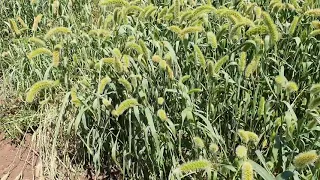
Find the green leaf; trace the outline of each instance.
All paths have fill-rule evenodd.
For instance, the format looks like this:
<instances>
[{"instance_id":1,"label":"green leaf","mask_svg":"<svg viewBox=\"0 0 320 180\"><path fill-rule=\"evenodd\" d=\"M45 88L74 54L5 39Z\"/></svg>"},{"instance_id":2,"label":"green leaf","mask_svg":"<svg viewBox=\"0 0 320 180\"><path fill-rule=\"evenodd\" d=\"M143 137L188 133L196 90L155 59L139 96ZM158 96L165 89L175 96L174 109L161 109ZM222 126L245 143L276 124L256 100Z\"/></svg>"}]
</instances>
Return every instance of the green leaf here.
<instances>
[{"instance_id":1,"label":"green leaf","mask_svg":"<svg viewBox=\"0 0 320 180\"><path fill-rule=\"evenodd\" d=\"M292 118L296 121L297 121L297 117L295 113L291 104L290 104L286 101L282 101L288 108L288 109L291 114Z\"/></svg>"},{"instance_id":2,"label":"green leaf","mask_svg":"<svg viewBox=\"0 0 320 180\"><path fill-rule=\"evenodd\" d=\"M289 178L293 177L294 173L291 171L285 171L283 172L276 177L276 180L289 180Z\"/></svg>"},{"instance_id":3,"label":"green leaf","mask_svg":"<svg viewBox=\"0 0 320 180\"><path fill-rule=\"evenodd\" d=\"M261 151L260 150L256 150L255 152L259 159L262 164L266 170L270 173L271 173L270 170L269 170L267 165L266 164L265 159Z\"/></svg>"},{"instance_id":4,"label":"green leaf","mask_svg":"<svg viewBox=\"0 0 320 180\"><path fill-rule=\"evenodd\" d=\"M164 46L169 50L171 57L176 64L177 62L177 57L175 52L171 44L167 41L163 41Z\"/></svg>"},{"instance_id":5,"label":"green leaf","mask_svg":"<svg viewBox=\"0 0 320 180\"><path fill-rule=\"evenodd\" d=\"M221 165L221 166L233 172L237 172L236 168L234 166L230 165L219 164Z\"/></svg>"},{"instance_id":6,"label":"green leaf","mask_svg":"<svg viewBox=\"0 0 320 180\"><path fill-rule=\"evenodd\" d=\"M266 171L264 168L255 162L251 160L249 160L249 161L253 167L254 171L258 173L264 180L276 180L274 176Z\"/></svg>"},{"instance_id":7,"label":"green leaf","mask_svg":"<svg viewBox=\"0 0 320 180\"><path fill-rule=\"evenodd\" d=\"M147 108L149 107L145 108L145 114L147 118L149 127L150 127L151 133L155 141L155 142L158 152L160 152L160 144L158 136L158 134L155 128L154 123L152 116L152 115L149 108Z\"/></svg>"}]
</instances>

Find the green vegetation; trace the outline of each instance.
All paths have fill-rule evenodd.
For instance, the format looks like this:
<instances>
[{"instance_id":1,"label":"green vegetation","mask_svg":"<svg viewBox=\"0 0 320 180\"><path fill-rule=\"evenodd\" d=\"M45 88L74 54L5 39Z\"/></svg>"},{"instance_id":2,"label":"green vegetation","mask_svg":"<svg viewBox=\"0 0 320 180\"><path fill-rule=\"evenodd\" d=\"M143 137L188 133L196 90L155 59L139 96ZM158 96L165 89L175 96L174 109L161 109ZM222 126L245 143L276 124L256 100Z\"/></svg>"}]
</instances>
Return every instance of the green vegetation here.
<instances>
[{"instance_id":1,"label":"green vegetation","mask_svg":"<svg viewBox=\"0 0 320 180\"><path fill-rule=\"evenodd\" d=\"M254 2L231 0L210 1L178 0L169 1L81 0L5 0L0 2L0 76L2 80L0 100L0 129L17 140L26 132L31 132L39 152L43 176L49 179L63 179L74 172L74 167L86 168L92 167L96 175L103 174L111 179L113 175L121 179L240 179L245 180L260 179L269 180L288 179L315 180L320 178L320 108L320 28L320 3L314 0L296 1L275 0Z\"/></svg>"}]
</instances>

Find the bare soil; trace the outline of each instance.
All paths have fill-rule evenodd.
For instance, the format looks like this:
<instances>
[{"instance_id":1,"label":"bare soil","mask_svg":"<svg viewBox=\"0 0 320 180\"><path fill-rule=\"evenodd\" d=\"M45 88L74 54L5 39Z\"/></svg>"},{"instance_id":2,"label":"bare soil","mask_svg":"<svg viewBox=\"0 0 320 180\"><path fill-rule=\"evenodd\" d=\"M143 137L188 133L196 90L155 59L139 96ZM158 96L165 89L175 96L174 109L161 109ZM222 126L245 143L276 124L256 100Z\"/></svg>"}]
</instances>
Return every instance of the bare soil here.
<instances>
[{"instance_id":1,"label":"bare soil","mask_svg":"<svg viewBox=\"0 0 320 180\"><path fill-rule=\"evenodd\" d=\"M38 157L36 152L32 149L31 142L31 137L28 135L26 136L24 141L20 142L21 143L13 144L10 140L6 139L5 140L4 134L0 134L0 179L9 174L7 180L11 180L18 179L28 180L37 179L34 174L35 174L35 169ZM16 178L20 176L22 176L20 178Z\"/></svg>"}]
</instances>

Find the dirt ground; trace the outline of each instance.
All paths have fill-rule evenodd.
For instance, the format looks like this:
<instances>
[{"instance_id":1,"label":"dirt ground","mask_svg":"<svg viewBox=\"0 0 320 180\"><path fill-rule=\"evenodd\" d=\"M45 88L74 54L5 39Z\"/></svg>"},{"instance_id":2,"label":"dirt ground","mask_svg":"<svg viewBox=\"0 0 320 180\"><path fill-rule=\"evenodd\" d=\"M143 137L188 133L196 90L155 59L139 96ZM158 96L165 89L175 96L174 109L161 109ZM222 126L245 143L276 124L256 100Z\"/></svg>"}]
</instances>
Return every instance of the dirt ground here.
<instances>
[{"instance_id":1,"label":"dirt ground","mask_svg":"<svg viewBox=\"0 0 320 180\"><path fill-rule=\"evenodd\" d=\"M0 180L36 180L41 179L36 176L36 174L39 175L40 167L39 165L37 169L37 164L38 156L36 151L32 149L31 136L30 134L26 135L23 141L18 143L13 143L9 138L5 138L4 134L0 132ZM3 89L1 75L0 77L0 118L7 116L6 112L12 115L17 111L14 108L17 102L13 101L7 101L15 98L7 98L9 90ZM75 180L79 180L94 179L86 176L90 173L80 168L78 173L68 175L73 176L67 179ZM19 110L19 106L18 105L16 109ZM42 179L46 179L43 176ZM1 128L1 122L0 125Z\"/></svg>"},{"instance_id":2,"label":"dirt ground","mask_svg":"<svg viewBox=\"0 0 320 180\"><path fill-rule=\"evenodd\" d=\"M5 180L5 176L8 176L6 180L11 180L20 179L27 180L38 179L34 176L35 172L35 169L37 160L37 156L36 152L33 151L30 146L31 141L31 137L30 136L26 136L25 141L22 142L17 145L10 142L9 140L5 139L4 135L0 133L0 179L4 178Z\"/></svg>"}]
</instances>

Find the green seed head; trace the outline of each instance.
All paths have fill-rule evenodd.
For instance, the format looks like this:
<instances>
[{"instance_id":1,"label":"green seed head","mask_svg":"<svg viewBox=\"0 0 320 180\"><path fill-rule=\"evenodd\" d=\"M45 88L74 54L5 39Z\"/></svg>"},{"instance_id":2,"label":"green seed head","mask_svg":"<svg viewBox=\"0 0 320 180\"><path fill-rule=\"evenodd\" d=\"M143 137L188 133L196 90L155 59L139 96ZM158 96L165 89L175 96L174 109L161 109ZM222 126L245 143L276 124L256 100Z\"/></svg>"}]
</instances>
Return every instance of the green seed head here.
<instances>
[{"instance_id":1,"label":"green seed head","mask_svg":"<svg viewBox=\"0 0 320 180\"><path fill-rule=\"evenodd\" d=\"M263 97L261 97L259 103L258 114L259 116L263 116L264 115L265 107L265 98Z\"/></svg>"},{"instance_id":2,"label":"green seed head","mask_svg":"<svg viewBox=\"0 0 320 180\"><path fill-rule=\"evenodd\" d=\"M214 62L210 60L209 60L207 64L208 64L207 67L208 71L208 75L211 77L213 77L215 75L214 68Z\"/></svg>"},{"instance_id":3,"label":"green seed head","mask_svg":"<svg viewBox=\"0 0 320 180\"><path fill-rule=\"evenodd\" d=\"M285 87L286 83L287 85L287 80L285 76L279 75L277 77L276 75L275 82L282 87Z\"/></svg>"},{"instance_id":4,"label":"green seed head","mask_svg":"<svg viewBox=\"0 0 320 180\"><path fill-rule=\"evenodd\" d=\"M247 148L245 146L239 145L236 149L236 155L238 158L243 159L247 157Z\"/></svg>"},{"instance_id":5,"label":"green seed head","mask_svg":"<svg viewBox=\"0 0 320 180\"><path fill-rule=\"evenodd\" d=\"M213 153L214 153L218 152L219 148L217 144L213 143L211 143L209 147L209 150Z\"/></svg>"},{"instance_id":6,"label":"green seed head","mask_svg":"<svg viewBox=\"0 0 320 180\"><path fill-rule=\"evenodd\" d=\"M167 120L168 118L166 114L165 110L161 109L159 109L157 113L157 116L163 121Z\"/></svg>"},{"instance_id":7,"label":"green seed head","mask_svg":"<svg viewBox=\"0 0 320 180\"><path fill-rule=\"evenodd\" d=\"M304 13L304 14L308 16L319 17L320 15L320 9L311 9L307 11Z\"/></svg>"},{"instance_id":8,"label":"green seed head","mask_svg":"<svg viewBox=\"0 0 320 180\"><path fill-rule=\"evenodd\" d=\"M299 89L297 84L295 82L289 81L286 85L286 90L289 92L295 92L299 90L297 89Z\"/></svg>"},{"instance_id":9,"label":"green seed head","mask_svg":"<svg viewBox=\"0 0 320 180\"><path fill-rule=\"evenodd\" d=\"M38 25L42 18L42 14L40 14L34 18L34 22L32 27L32 31L34 31L34 32L38 29Z\"/></svg>"},{"instance_id":10,"label":"green seed head","mask_svg":"<svg viewBox=\"0 0 320 180\"><path fill-rule=\"evenodd\" d=\"M319 155L315 163L315 167L318 169L320 169L320 155Z\"/></svg>"},{"instance_id":11,"label":"green seed head","mask_svg":"<svg viewBox=\"0 0 320 180\"><path fill-rule=\"evenodd\" d=\"M54 67L58 67L60 60L60 51L53 51L52 56L53 60L52 63Z\"/></svg>"},{"instance_id":12,"label":"green seed head","mask_svg":"<svg viewBox=\"0 0 320 180\"><path fill-rule=\"evenodd\" d=\"M47 55L51 56L52 54L52 53L49 49L45 48L38 48L34 50L27 55L28 59L30 59L30 60L40 55Z\"/></svg>"},{"instance_id":13,"label":"green seed head","mask_svg":"<svg viewBox=\"0 0 320 180\"><path fill-rule=\"evenodd\" d=\"M60 84L59 80L55 81L51 80L42 80L44 81L40 81L32 85L30 89L27 93L26 97L26 101L30 103L31 102L33 101L35 97L40 91L44 89L53 87L58 85L59 84Z\"/></svg>"},{"instance_id":14,"label":"green seed head","mask_svg":"<svg viewBox=\"0 0 320 180\"><path fill-rule=\"evenodd\" d=\"M152 61L156 63L158 63L162 60L160 56L159 55L156 55L152 56Z\"/></svg>"},{"instance_id":15,"label":"green seed head","mask_svg":"<svg viewBox=\"0 0 320 180\"><path fill-rule=\"evenodd\" d=\"M244 162L242 165L242 180L253 180L254 178L253 169L252 165L248 162Z\"/></svg>"},{"instance_id":16,"label":"green seed head","mask_svg":"<svg viewBox=\"0 0 320 180\"><path fill-rule=\"evenodd\" d=\"M210 161L204 159L202 160L190 161L183 164L179 167L173 172L183 172L185 173L190 172L194 172L200 170L204 170L210 168L212 165Z\"/></svg>"},{"instance_id":17,"label":"green seed head","mask_svg":"<svg viewBox=\"0 0 320 180\"><path fill-rule=\"evenodd\" d=\"M105 98L103 98L102 102L105 107L109 109L112 109L113 105L112 107L111 101Z\"/></svg>"},{"instance_id":18,"label":"green seed head","mask_svg":"<svg viewBox=\"0 0 320 180\"><path fill-rule=\"evenodd\" d=\"M77 107L81 106L81 104L82 104L77 95L76 89L74 88L72 88L71 91L71 102Z\"/></svg>"},{"instance_id":19,"label":"green seed head","mask_svg":"<svg viewBox=\"0 0 320 180\"><path fill-rule=\"evenodd\" d=\"M218 47L216 35L212 32L211 31L207 33L207 41L210 46L215 49Z\"/></svg>"},{"instance_id":20,"label":"green seed head","mask_svg":"<svg viewBox=\"0 0 320 180\"><path fill-rule=\"evenodd\" d=\"M159 65L160 69L165 70L166 70L167 64L165 60L160 60Z\"/></svg>"},{"instance_id":21,"label":"green seed head","mask_svg":"<svg viewBox=\"0 0 320 180\"><path fill-rule=\"evenodd\" d=\"M159 97L157 100L158 104L161 105L163 104L165 100L164 99L163 97Z\"/></svg>"},{"instance_id":22,"label":"green seed head","mask_svg":"<svg viewBox=\"0 0 320 180\"><path fill-rule=\"evenodd\" d=\"M194 137L193 140L194 143L197 148L202 149L205 147L203 140L199 137Z\"/></svg>"},{"instance_id":23,"label":"green seed head","mask_svg":"<svg viewBox=\"0 0 320 180\"><path fill-rule=\"evenodd\" d=\"M238 134L242 142L246 143L250 142L248 141L250 140L247 132L241 129L239 131L238 129Z\"/></svg>"},{"instance_id":24,"label":"green seed head","mask_svg":"<svg viewBox=\"0 0 320 180\"><path fill-rule=\"evenodd\" d=\"M123 78L119 78L118 81L122 86L124 86L127 92L130 93L132 92L132 87L130 83L130 82Z\"/></svg>"},{"instance_id":25,"label":"green seed head","mask_svg":"<svg viewBox=\"0 0 320 180\"><path fill-rule=\"evenodd\" d=\"M50 39L52 37L57 34L70 34L71 32L72 31L68 28L64 27L56 27L51 29L46 33L46 34L44 38L46 40Z\"/></svg>"},{"instance_id":26,"label":"green seed head","mask_svg":"<svg viewBox=\"0 0 320 180\"><path fill-rule=\"evenodd\" d=\"M247 53L245 52L241 52L238 65L239 65L239 68L240 72L244 72L244 71L246 67Z\"/></svg>"},{"instance_id":27,"label":"green seed head","mask_svg":"<svg viewBox=\"0 0 320 180\"><path fill-rule=\"evenodd\" d=\"M316 94L320 93L320 84L316 84L312 85L312 87L310 89L310 93L315 95Z\"/></svg>"},{"instance_id":28,"label":"green seed head","mask_svg":"<svg viewBox=\"0 0 320 180\"><path fill-rule=\"evenodd\" d=\"M105 86L111 82L111 79L107 76L101 80L98 87L98 94L102 94L104 92Z\"/></svg>"},{"instance_id":29,"label":"green seed head","mask_svg":"<svg viewBox=\"0 0 320 180\"><path fill-rule=\"evenodd\" d=\"M39 38L35 37L31 37L31 39L30 37L28 41L33 43L39 46L43 46L42 47L46 45L46 43L42 40Z\"/></svg>"},{"instance_id":30,"label":"green seed head","mask_svg":"<svg viewBox=\"0 0 320 180\"><path fill-rule=\"evenodd\" d=\"M318 156L315 150L310 151L301 153L296 156L295 157L293 163L297 168L302 168L312 164L317 160Z\"/></svg>"},{"instance_id":31,"label":"green seed head","mask_svg":"<svg viewBox=\"0 0 320 180\"><path fill-rule=\"evenodd\" d=\"M166 67L168 75L170 80L173 80L174 78L174 73L170 66L167 64L167 69Z\"/></svg>"},{"instance_id":32,"label":"green seed head","mask_svg":"<svg viewBox=\"0 0 320 180\"><path fill-rule=\"evenodd\" d=\"M313 27L313 28L318 29L320 29L320 21L312 21L312 23L311 23Z\"/></svg>"},{"instance_id":33,"label":"green seed head","mask_svg":"<svg viewBox=\"0 0 320 180\"><path fill-rule=\"evenodd\" d=\"M120 103L120 104L117 108L117 109L112 111L112 115L117 117L118 116L122 115L124 112L130 108L134 107L139 105L138 101L135 99L128 99L124 101Z\"/></svg>"},{"instance_id":34,"label":"green seed head","mask_svg":"<svg viewBox=\"0 0 320 180\"><path fill-rule=\"evenodd\" d=\"M194 45L195 54L201 66L201 67L205 69L206 65L206 61L204 56L200 49L197 45Z\"/></svg>"},{"instance_id":35,"label":"green seed head","mask_svg":"<svg viewBox=\"0 0 320 180\"><path fill-rule=\"evenodd\" d=\"M259 138L257 134L253 132L247 131L246 132L248 136L249 140L250 141L255 142L255 143L259 141Z\"/></svg>"},{"instance_id":36,"label":"green seed head","mask_svg":"<svg viewBox=\"0 0 320 180\"><path fill-rule=\"evenodd\" d=\"M279 33L277 29L277 27L274 22L270 16L267 12L262 12L262 16L265 23L268 28L269 32L271 38L273 43L275 43L279 41L280 37Z\"/></svg>"}]
</instances>

